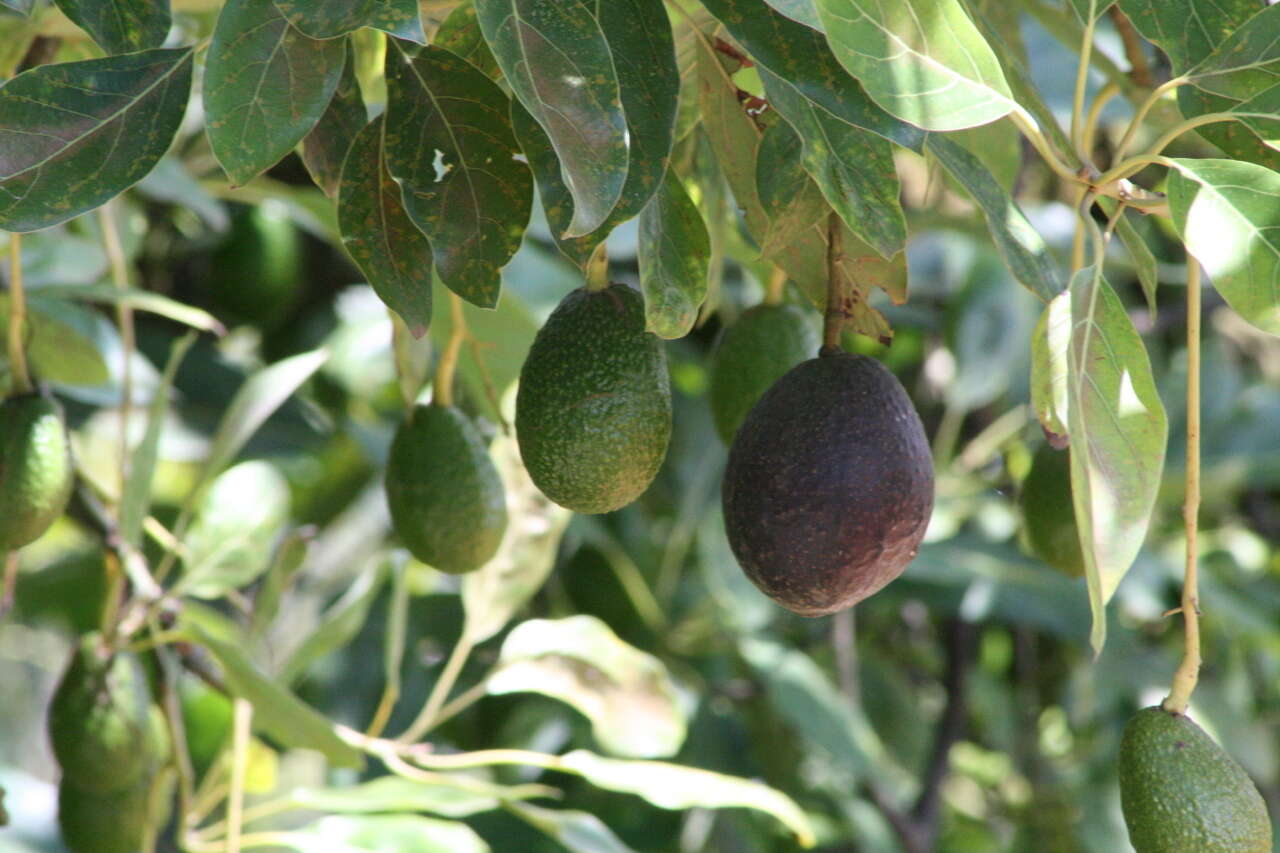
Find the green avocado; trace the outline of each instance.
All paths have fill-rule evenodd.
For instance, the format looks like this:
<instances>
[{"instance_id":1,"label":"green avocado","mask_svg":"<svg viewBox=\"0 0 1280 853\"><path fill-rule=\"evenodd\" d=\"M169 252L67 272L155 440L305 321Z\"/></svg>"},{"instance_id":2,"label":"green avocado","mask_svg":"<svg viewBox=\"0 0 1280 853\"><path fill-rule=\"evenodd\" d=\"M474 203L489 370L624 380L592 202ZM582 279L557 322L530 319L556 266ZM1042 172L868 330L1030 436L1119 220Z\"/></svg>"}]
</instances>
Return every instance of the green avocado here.
<instances>
[{"instance_id":1,"label":"green avocado","mask_svg":"<svg viewBox=\"0 0 1280 853\"><path fill-rule=\"evenodd\" d=\"M1029 473L1023 483L1019 501L1024 521L1024 533L1026 545L1031 554L1067 575L1078 577L1085 575L1085 566L1071 493L1070 451L1059 451L1044 443L1035 453Z\"/></svg>"},{"instance_id":2,"label":"green avocado","mask_svg":"<svg viewBox=\"0 0 1280 853\"><path fill-rule=\"evenodd\" d=\"M915 555L930 518L934 496L932 456L920 418L897 378L873 358L840 352L823 355L798 364L769 389L747 415L730 448L722 489L726 531L731 548L747 577L779 604L803 616L820 616L844 609L871 595L900 574Z\"/></svg>"},{"instance_id":3,"label":"green avocado","mask_svg":"<svg viewBox=\"0 0 1280 853\"><path fill-rule=\"evenodd\" d=\"M193 769L197 778L201 778L211 768L231 737L233 722L233 710L231 700L224 694L210 687L201 680L193 676L185 676L178 680L178 693L187 747Z\"/></svg>"},{"instance_id":4,"label":"green avocado","mask_svg":"<svg viewBox=\"0 0 1280 853\"><path fill-rule=\"evenodd\" d=\"M553 502L583 514L611 512L635 500L651 484L665 457L672 427L671 400L665 353L658 338L646 332L642 296L626 285L614 284L600 291L576 290L564 298L535 338L521 372L514 419L522 458L534 483Z\"/></svg>"},{"instance_id":5,"label":"green avocado","mask_svg":"<svg viewBox=\"0 0 1280 853\"><path fill-rule=\"evenodd\" d=\"M710 364L709 402L717 432L726 445L730 443L747 413L765 391L792 367L817 353L820 341L815 325L801 308L791 305L765 305L757 305L743 313L736 323L722 330L714 346Z\"/></svg>"},{"instance_id":6,"label":"green avocado","mask_svg":"<svg viewBox=\"0 0 1280 853\"><path fill-rule=\"evenodd\" d=\"M138 658L133 653L107 650L97 632L83 636L55 692L48 711L48 731L53 752L63 771L63 777L85 791L112 792L129 788L154 769L167 748L167 730L151 704L148 682Z\"/></svg>"},{"instance_id":7,"label":"green avocado","mask_svg":"<svg viewBox=\"0 0 1280 853\"><path fill-rule=\"evenodd\" d=\"M416 406L411 417L399 427L392 444L386 470L385 488L393 525L400 538L416 558L441 571L457 574L476 570L496 554L508 522L503 483L476 428L458 408L434 405Z\"/></svg>"},{"instance_id":8,"label":"green avocado","mask_svg":"<svg viewBox=\"0 0 1280 853\"><path fill-rule=\"evenodd\" d=\"M1246 771L1188 717L1154 706L1139 711L1126 725L1120 745L1119 772L1122 812L1136 853L1271 853L1272 831L1265 803Z\"/></svg>"},{"instance_id":9,"label":"green avocado","mask_svg":"<svg viewBox=\"0 0 1280 853\"><path fill-rule=\"evenodd\" d=\"M59 785L58 798L58 820L65 846L74 853L139 853L148 822L152 775L146 774L131 785L119 790L104 792L84 789L65 777Z\"/></svg>"},{"instance_id":10,"label":"green avocado","mask_svg":"<svg viewBox=\"0 0 1280 853\"><path fill-rule=\"evenodd\" d=\"M34 394L24 394L6 399L0 406L0 553L22 547L40 537L65 510L73 485L74 477L67 432L60 407L53 400Z\"/></svg>"},{"instance_id":11,"label":"green avocado","mask_svg":"<svg viewBox=\"0 0 1280 853\"><path fill-rule=\"evenodd\" d=\"M271 201L250 207L236 206L231 208L231 225L225 240L214 250L211 261L211 277L215 310L234 322L252 323L268 330L280 325L294 306L301 288L304 269L302 239L286 208L278 202Z\"/></svg>"}]
</instances>

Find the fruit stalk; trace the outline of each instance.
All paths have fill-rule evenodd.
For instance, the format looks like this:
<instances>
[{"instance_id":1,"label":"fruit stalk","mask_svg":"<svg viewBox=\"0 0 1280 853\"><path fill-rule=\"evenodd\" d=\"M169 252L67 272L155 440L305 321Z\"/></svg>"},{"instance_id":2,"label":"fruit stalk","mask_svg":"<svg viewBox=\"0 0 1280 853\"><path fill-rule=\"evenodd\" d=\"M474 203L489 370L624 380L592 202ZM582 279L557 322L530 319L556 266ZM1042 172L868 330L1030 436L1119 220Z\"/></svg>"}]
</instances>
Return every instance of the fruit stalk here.
<instances>
[{"instance_id":1,"label":"fruit stalk","mask_svg":"<svg viewBox=\"0 0 1280 853\"><path fill-rule=\"evenodd\" d=\"M586 282L586 289L590 292L597 292L605 289L609 286L608 271L608 261L607 246L605 242L601 242L596 247L588 260L584 270Z\"/></svg>"},{"instance_id":2,"label":"fruit stalk","mask_svg":"<svg viewBox=\"0 0 1280 853\"><path fill-rule=\"evenodd\" d=\"M782 303L787 279L787 274L781 267L775 266L772 271L763 302L765 305L778 305Z\"/></svg>"},{"instance_id":3,"label":"fruit stalk","mask_svg":"<svg viewBox=\"0 0 1280 853\"><path fill-rule=\"evenodd\" d=\"M840 349L840 337L845 318L844 303L846 295L841 268L843 252L842 222L834 211L829 215L828 228L827 269L828 277L826 307L824 316L823 337L822 345L823 351Z\"/></svg>"},{"instance_id":4,"label":"fruit stalk","mask_svg":"<svg viewBox=\"0 0 1280 853\"><path fill-rule=\"evenodd\" d=\"M11 232L9 245L10 263L10 276L9 283L10 303L8 337L8 352L11 372L13 377L13 391L20 394L31 391L33 387L30 377L25 355L23 332L26 311L21 259L21 235Z\"/></svg>"},{"instance_id":5,"label":"fruit stalk","mask_svg":"<svg viewBox=\"0 0 1280 853\"><path fill-rule=\"evenodd\" d=\"M434 384L433 399L437 405L448 407L453 405L453 380L461 348L467 336L467 331L461 298L455 294L450 293L451 321L451 333L445 348L440 357Z\"/></svg>"},{"instance_id":6,"label":"fruit stalk","mask_svg":"<svg viewBox=\"0 0 1280 853\"><path fill-rule=\"evenodd\" d=\"M1199 263L1188 253L1187 262L1187 385L1186 485L1183 513L1186 536L1186 562L1181 607L1185 628L1184 656L1174 676L1170 694L1163 702L1164 710L1175 713L1185 713L1197 682L1201 659L1199 625L1197 540L1200 493L1200 370L1201 278Z\"/></svg>"}]
</instances>

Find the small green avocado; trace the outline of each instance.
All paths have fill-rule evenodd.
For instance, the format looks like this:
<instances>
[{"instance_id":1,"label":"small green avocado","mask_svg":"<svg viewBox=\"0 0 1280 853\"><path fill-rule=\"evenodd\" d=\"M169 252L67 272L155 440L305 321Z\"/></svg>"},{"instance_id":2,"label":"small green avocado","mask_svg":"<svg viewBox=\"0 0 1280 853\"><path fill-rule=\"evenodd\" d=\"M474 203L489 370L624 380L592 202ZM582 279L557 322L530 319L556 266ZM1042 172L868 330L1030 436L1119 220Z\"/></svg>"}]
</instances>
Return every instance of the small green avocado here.
<instances>
[{"instance_id":1,"label":"small green avocado","mask_svg":"<svg viewBox=\"0 0 1280 853\"><path fill-rule=\"evenodd\" d=\"M40 537L65 510L73 487L74 477L67 432L60 407L52 400L33 393L14 396L0 404L0 553L22 547Z\"/></svg>"},{"instance_id":2,"label":"small green avocado","mask_svg":"<svg viewBox=\"0 0 1280 853\"><path fill-rule=\"evenodd\" d=\"M399 427L391 447L385 479L386 493L394 528L414 557L441 571L457 574L478 569L496 553L506 528L507 516L504 487L483 440L470 419L457 408L431 404L416 406L410 419Z\"/></svg>"},{"instance_id":3,"label":"small green avocado","mask_svg":"<svg viewBox=\"0 0 1280 853\"><path fill-rule=\"evenodd\" d=\"M148 821L152 780L152 774L146 774L131 785L119 790L104 792L85 789L64 777L58 788L58 820L64 843L74 853L136 853L140 850Z\"/></svg>"},{"instance_id":4,"label":"small green avocado","mask_svg":"<svg viewBox=\"0 0 1280 853\"><path fill-rule=\"evenodd\" d=\"M154 769L167 749L167 729L152 707L147 678L137 657L129 652L108 650L97 633L90 633L82 638L55 692L48 711L48 732L53 752L63 771L63 778L74 783L78 788L93 792L114 792L129 788Z\"/></svg>"},{"instance_id":5,"label":"small green avocado","mask_svg":"<svg viewBox=\"0 0 1280 853\"><path fill-rule=\"evenodd\" d=\"M709 402L717 432L726 445L730 444L747 413L765 391L792 367L817 353L820 341L816 327L803 310L795 305L757 305L744 312L737 322L721 331L714 346L710 366Z\"/></svg>"},{"instance_id":6,"label":"small green avocado","mask_svg":"<svg viewBox=\"0 0 1280 853\"><path fill-rule=\"evenodd\" d=\"M211 255L211 273L215 310L233 321L252 323L269 330L280 325L297 302L302 286L304 268L303 241L287 210L278 202L270 201L253 207L235 206L231 207L231 224L227 237Z\"/></svg>"},{"instance_id":7,"label":"small green avocado","mask_svg":"<svg viewBox=\"0 0 1280 853\"><path fill-rule=\"evenodd\" d=\"M934 497L932 455L919 417L897 378L873 358L840 352L803 361L777 381L748 413L731 446L722 488L726 532L731 548L748 578L779 604L803 616L820 616L846 608L869 596L899 575L916 554L930 518Z\"/></svg>"},{"instance_id":8,"label":"small green avocado","mask_svg":"<svg viewBox=\"0 0 1280 853\"><path fill-rule=\"evenodd\" d=\"M1247 773L1189 717L1154 706L1139 711L1126 725L1120 745L1119 772L1122 812L1136 853L1271 853L1272 831L1265 803Z\"/></svg>"},{"instance_id":9,"label":"small green avocado","mask_svg":"<svg viewBox=\"0 0 1280 853\"><path fill-rule=\"evenodd\" d=\"M665 457L672 427L671 397L665 354L658 337L646 332L641 294L624 285L614 284L600 291L576 290L564 298L535 338L521 371L515 421L521 456L533 482L553 502L583 514L611 512L635 500L651 484Z\"/></svg>"},{"instance_id":10,"label":"small green avocado","mask_svg":"<svg viewBox=\"0 0 1280 853\"><path fill-rule=\"evenodd\" d=\"M1026 546L1032 555L1069 576L1078 577L1085 575L1085 566L1071 493L1070 451L1059 451L1044 443L1035 453L1029 473L1023 483L1019 501L1023 517Z\"/></svg>"},{"instance_id":11,"label":"small green avocado","mask_svg":"<svg viewBox=\"0 0 1280 853\"><path fill-rule=\"evenodd\" d=\"M233 722L233 708L231 700L224 694L212 688L194 676L184 676L178 680L177 690L190 760L197 779L201 778L211 768L231 737Z\"/></svg>"}]
</instances>

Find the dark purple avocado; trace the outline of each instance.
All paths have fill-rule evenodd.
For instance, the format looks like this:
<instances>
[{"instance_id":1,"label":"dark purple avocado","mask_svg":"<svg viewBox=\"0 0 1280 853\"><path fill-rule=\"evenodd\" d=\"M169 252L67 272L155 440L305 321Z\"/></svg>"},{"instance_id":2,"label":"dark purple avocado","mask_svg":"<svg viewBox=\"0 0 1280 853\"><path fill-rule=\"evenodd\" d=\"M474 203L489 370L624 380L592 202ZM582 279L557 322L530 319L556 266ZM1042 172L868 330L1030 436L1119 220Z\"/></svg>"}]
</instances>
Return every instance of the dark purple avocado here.
<instances>
[{"instance_id":1,"label":"dark purple avocado","mask_svg":"<svg viewBox=\"0 0 1280 853\"><path fill-rule=\"evenodd\" d=\"M900 574L916 554L929 520L935 495L931 452L919 417L898 379L875 359L841 352L804 361L780 378L748 413L732 444L721 491L728 542L745 573L767 596L802 616L816 617L847 608L876 592Z\"/></svg>"}]
</instances>

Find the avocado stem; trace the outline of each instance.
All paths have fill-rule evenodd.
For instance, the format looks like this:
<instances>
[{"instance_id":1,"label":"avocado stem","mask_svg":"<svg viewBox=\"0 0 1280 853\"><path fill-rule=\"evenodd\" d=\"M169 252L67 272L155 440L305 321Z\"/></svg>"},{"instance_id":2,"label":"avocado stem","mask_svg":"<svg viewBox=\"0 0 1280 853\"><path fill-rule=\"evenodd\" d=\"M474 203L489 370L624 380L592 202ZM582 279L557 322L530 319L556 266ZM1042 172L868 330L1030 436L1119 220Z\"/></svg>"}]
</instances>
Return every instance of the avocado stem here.
<instances>
[{"instance_id":1,"label":"avocado stem","mask_svg":"<svg viewBox=\"0 0 1280 853\"><path fill-rule=\"evenodd\" d=\"M828 227L827 268L828 277L823 335L823 353L840 350L840 338L845 318L844 303L847 295L846 287L841 270L841 262L843 258L843 234L842 223L837 213L833 211L829 214Z\"/></svg>"},{"instance_id":2,"label":"avocado stem","mask_svg":"<svg viewBox=\"0 0 1280 853\"><path fill-rule=\"evenodd\" d=\"M778 305L782 303L784 295L787 278L786 272L780 267L774 265L766 290L763 303L767 305Z\"/></svg>"},{"instance_id":3,"label":"avocado stem","mask_svg":"<svg viewBox=\"0 0 1280 853\"><path fill-rule=\"evenodd\" d=\"M1197 683L1201 659L1199 623L1197 541L1200 492L1200 353L1201 313L1201 271L1198 261L1187 253L1187 373L1186 484L1183 514L1186 537L1186 558L1181 610L1185 626L1184 656L1174 675L1170 694L1162 703L1166 711L1181 714L1185 712Z\"/></svg>"},{"instance_id":4,"label":"avocado stem","mask_svg":"<svg viewBox=\"0 0 1280 853\"><path fill-rule=\"evenodd\" d=\"M23 334L26 314L26 306L22 274L21 253L21 234L11 232L9 246L10 263L9 294L8 352L15 393L28 393L33 389L25 354Z\"/></svg>"},{"instance_id":5,"label":"avocado stem","mask_svg":"<svg viewBox=\"0 0 1280 853\"><path fill-rule=\"evenodd\" d=\"M458 295L450 293L451 323L450 336L440 357L434 382L433 401L437 405L448 407L453 405L453 381L461 348L467 336L467 329L461 299Z\"/></svg>"},{"instance_id":6,"label":"avocado stem","mask_svg":"<svg viewBox=\"0 0 1280 853\"><path fill-rule=\"evenodd\" d=\"M598 292L607 288L609 284L608 269L608 256L606 243L602 241L593 251L584 268L584 273L586 280L586 289L590 292Z\"/></svg>"}]
</instances>

